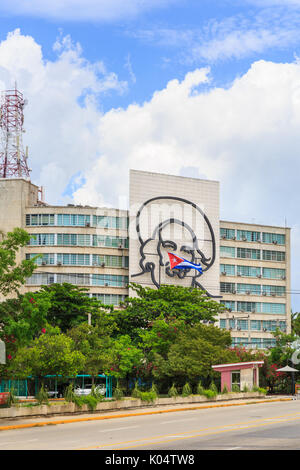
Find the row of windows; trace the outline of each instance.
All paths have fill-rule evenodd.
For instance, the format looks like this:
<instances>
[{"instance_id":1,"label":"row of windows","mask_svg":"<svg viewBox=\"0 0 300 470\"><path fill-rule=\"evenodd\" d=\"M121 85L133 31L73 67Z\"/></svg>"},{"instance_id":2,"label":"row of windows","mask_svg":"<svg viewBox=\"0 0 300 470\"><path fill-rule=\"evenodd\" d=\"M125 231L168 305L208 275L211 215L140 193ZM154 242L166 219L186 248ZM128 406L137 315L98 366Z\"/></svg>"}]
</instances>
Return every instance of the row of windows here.
<instances>
[{"instance_id":1,"label":"row of windows","mask_svg":"<svg viewBox=\"0 0 300 470\"><path fill-rule=\"evenodd\" d=\"M31 277L27 279L27 285L47 285L55 283L69 283L77 285L92 286L119 287L123 288L128 286L128 276L110 275L98 274L66 273L61 274L55 273L33 273Z\"/></svg>"},{"instance_id":2,"label":"row of windows","mask_svg":"<svg viewBox=\"0 0 300 470\"><path fill-rule=\"evenodd\" d=\"M240 276L256 278L275 279L280 279L285 280L286 275L286 271L284 269L270 268L264 268L248 266L239 266L224 264L220 264L220 273L223 275L236 276Z\"/></svg>"},{"instance_id":3,"label":"row of windows","mask_svg":"<svg viewBox=\"0 0 300 470\"><path fill-rule=\"evenodd\" d=\"M286 331L286 321L277 321L272 320L268 321L262 320L257 320L237 319L220 319L220 328L225 329L231 329L245 331L276 331L276 329L280 329L282 331Z\"/></svg>"},{"instance_id":4,"label":"row of windows","mask_svg":"<svg viewBox=\"0 0 300 470\"><path fill-rule=\"evenodd\" d=\"M243 230L239 230L224 228L220 228L220 235L222 239L229 239L242 241L257 242L270 243L282 245L285 245L285 235L281 234L262 232Z\"/></svg>"},{"instance_id":5,"label":"row of windows","mask_svg":"<svg viewBox=\"0 0 300 470\"><path fill-rule=\"evenodd\" d=\"M246 284L238 283L237 284L228 282L220 282L220 292L223 293L241 294L254 295L269 295L267 296L273 295L284 296L286 292L285 286L273 285Z\"/></svg>"},{"instance_id":6,"label":"row of windows","mask_svg":"<svg viewBox=\"0 0 300 470\"><path fill-rule=\"evenodd\" d=\"M60 246L58 245L67 246L88 246L105 247L124 248L128 248L129 244L128 238L109 236L101 235L79 234L58 234L47 233L43 234L31 234L31 238L29 242L29 246Z\"/></svg>"},{"instance_id":7,"label":"row of windows","mask_svg":"<svg viewBox=\"0 0 300 470\"><path fill-rule=\"evenodd\" d=\"M285 261L285 252L269 250L263 250L244 248L239 248L223 246L220 246L220 256L223 257L231 258L252 259L257 260L278 261L282 262Z\"/></svg>"},{"instance_id":8,"label":"row of windows","mask_svg":"<svg viewBox=\"0 0 300 470\"><path fill-rule=\"evenodd\" d=\"M236 347L242 346L250 348L255 348L260 349L271 348L276 346L276 339L270 338L251 338L251 339L240 337L233 337L232 340L232 345L233 347L238 346Z\"/></svg>"},{"instance_id":9,"label":"row of windows","mask_svg":"<svg viewBox=\"0 0 300 470\"><path fill-rule=\"evenodd\" d=\"M227 310L235 312L261 313L274 314L286 314L286 305L281 303L258 302L236 301L223 301L219 302L224 305Z\"/></svg>"},{"instance_id":10,"label":"row of windows","mask_svg":"<svg viewBox=\"0 0 300 470\"><path fill-rule=\"evenodd\" d=\"M45 253L40 255L36 253L26 254L26 259L32 259L38 256L40 256L35 259L35 263L39 266L44 265L60 265L58 264L76 266L80 265L89 266L106 266L111 267L128 268L129 259L128 256L102 255L79 254L73 253Z\"/></svg>"},{"instance_id":11,"label":"row of windows","mask_svg":"<svg viewBox=\"0 0 300 470\"><path fill-rule=\"evenodd\" d=\"M91 222L94 227L121 229L128 229L128 218L126 217L100 216L95 215L91 216L90 215L74 214L26 214L26 226L78 226L82 227L87 226L91 226Z\"/></svg>"}]
</instances>

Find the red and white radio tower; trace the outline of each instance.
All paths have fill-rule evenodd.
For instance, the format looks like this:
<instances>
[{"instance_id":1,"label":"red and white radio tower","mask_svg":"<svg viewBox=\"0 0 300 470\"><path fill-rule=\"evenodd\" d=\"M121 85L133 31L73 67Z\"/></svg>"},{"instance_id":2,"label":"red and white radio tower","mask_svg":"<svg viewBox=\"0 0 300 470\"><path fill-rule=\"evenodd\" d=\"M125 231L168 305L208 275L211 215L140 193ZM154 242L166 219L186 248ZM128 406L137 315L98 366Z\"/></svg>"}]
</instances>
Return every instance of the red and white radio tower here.
<instances>
[{"instance_id":1,"label":"red and white radio tower","mask_svg":"<svg viewBox=\"0 0 300 470\"><path fill-rule=\"evenodd\" d=\"M22 94L17 90L15 85L15 90L7 90L1 93L0 112L0 129L1 133L0 144L0 178L13 178L18 177L28 179L30 178L30 170L27 163L28 155L28 147L24 153L22 138L24 119L23 109L26 103Z\"/></svg>"}]
</instances>

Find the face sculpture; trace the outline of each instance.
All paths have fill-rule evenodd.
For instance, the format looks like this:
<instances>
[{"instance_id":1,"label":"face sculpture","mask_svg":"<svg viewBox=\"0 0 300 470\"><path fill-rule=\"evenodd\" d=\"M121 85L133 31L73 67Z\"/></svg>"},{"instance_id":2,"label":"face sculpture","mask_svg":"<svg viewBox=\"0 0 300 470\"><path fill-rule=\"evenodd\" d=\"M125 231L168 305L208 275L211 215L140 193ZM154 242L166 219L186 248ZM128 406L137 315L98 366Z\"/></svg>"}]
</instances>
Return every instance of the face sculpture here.
<instances>
[{"instance_id":1,"label":"face sculpture","mask_svg":"<svg viewBox=\"0 0 300 470\"><path fill-rule=\"evenodd\" d=\"M166 277L165 276L179 280L188 279L188 284L193 287L197 287L206 292L209 297L220 297L212 295L199 283L199 279L213 264L215 260L215 237L209 220L200 208L194 204L181 198L169 197L166 196L152 199L144 203L138 212L136 218L136 229L140 244L140 253L141 257L139 263L142 272L132 275L132 277L142 276L143 274L150 273L152 282L158 289ZM210 252L207 256L201 250L199 246L199 240L190 225L184 221L174 217L167 218L155 225L154 229L150 237L143 239L140 228L140 217L145 208L155 201L155 203L165 202L167 200L178 201L182 208L182 203L197 213L198 218L201 215L202 223L206 224L204 233L208 233L209 239ZM196 264L201 264L202 268L203 274L193 269L171 269L168 254L169 251Z\"/></svg>"}]
</instances>

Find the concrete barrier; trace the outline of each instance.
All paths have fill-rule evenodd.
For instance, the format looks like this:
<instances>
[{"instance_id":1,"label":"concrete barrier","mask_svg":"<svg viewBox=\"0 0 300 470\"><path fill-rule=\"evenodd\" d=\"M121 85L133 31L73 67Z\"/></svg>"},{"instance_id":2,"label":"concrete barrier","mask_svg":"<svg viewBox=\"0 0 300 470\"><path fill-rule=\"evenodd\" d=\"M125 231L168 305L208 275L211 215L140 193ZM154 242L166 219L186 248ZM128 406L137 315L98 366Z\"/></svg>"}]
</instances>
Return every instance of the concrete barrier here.
<instances>
[{"instance_id":1,"label":"concrete barrier","mask_svg":"<svg viewBox=\"0 0 300 470\"><path fill-rule=\"evenodd\" d=\"M203 403L237 400L241 399L262 398L265 396L258 392L248 392L246 393L233 393L217 395L214 399L207 399L206 397L199 395L193 395L189 397L159 398L152 402L146 402L139 399L125 398L121 400L98 402L95 412L100 412L131 409L172 405ZM11 408L0 408L0 420L6 418L19 418L41 416L50 416L74 414L92 412L86 404L81 407L76 406L73 402L68 404L55 404L35 406L22 406L17 404L12 406Z\"/></svg>"}]
</instances>

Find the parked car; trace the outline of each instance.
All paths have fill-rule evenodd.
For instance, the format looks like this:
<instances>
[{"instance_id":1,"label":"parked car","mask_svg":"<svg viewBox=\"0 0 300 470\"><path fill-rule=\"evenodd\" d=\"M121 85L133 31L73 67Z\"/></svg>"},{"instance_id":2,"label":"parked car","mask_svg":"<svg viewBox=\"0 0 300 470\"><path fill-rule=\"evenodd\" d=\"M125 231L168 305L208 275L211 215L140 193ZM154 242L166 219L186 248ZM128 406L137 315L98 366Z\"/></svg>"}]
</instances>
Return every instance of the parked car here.
<instances>
[{"instance_id":1,"label":"parked car","mask_svg":"<svg viewBox=\"0 0 300 470\"><path fill-rule=\"evenodd\" d=\"M86 384L83 389L79 387L75 388L74 393L79 396L85 395L89 395L91 393L92 385L93 384ZM106 394L106 387L103 385L96 385L95 388L96 391L101 394L104 395Z\"/></svg>"}]
</instances>

